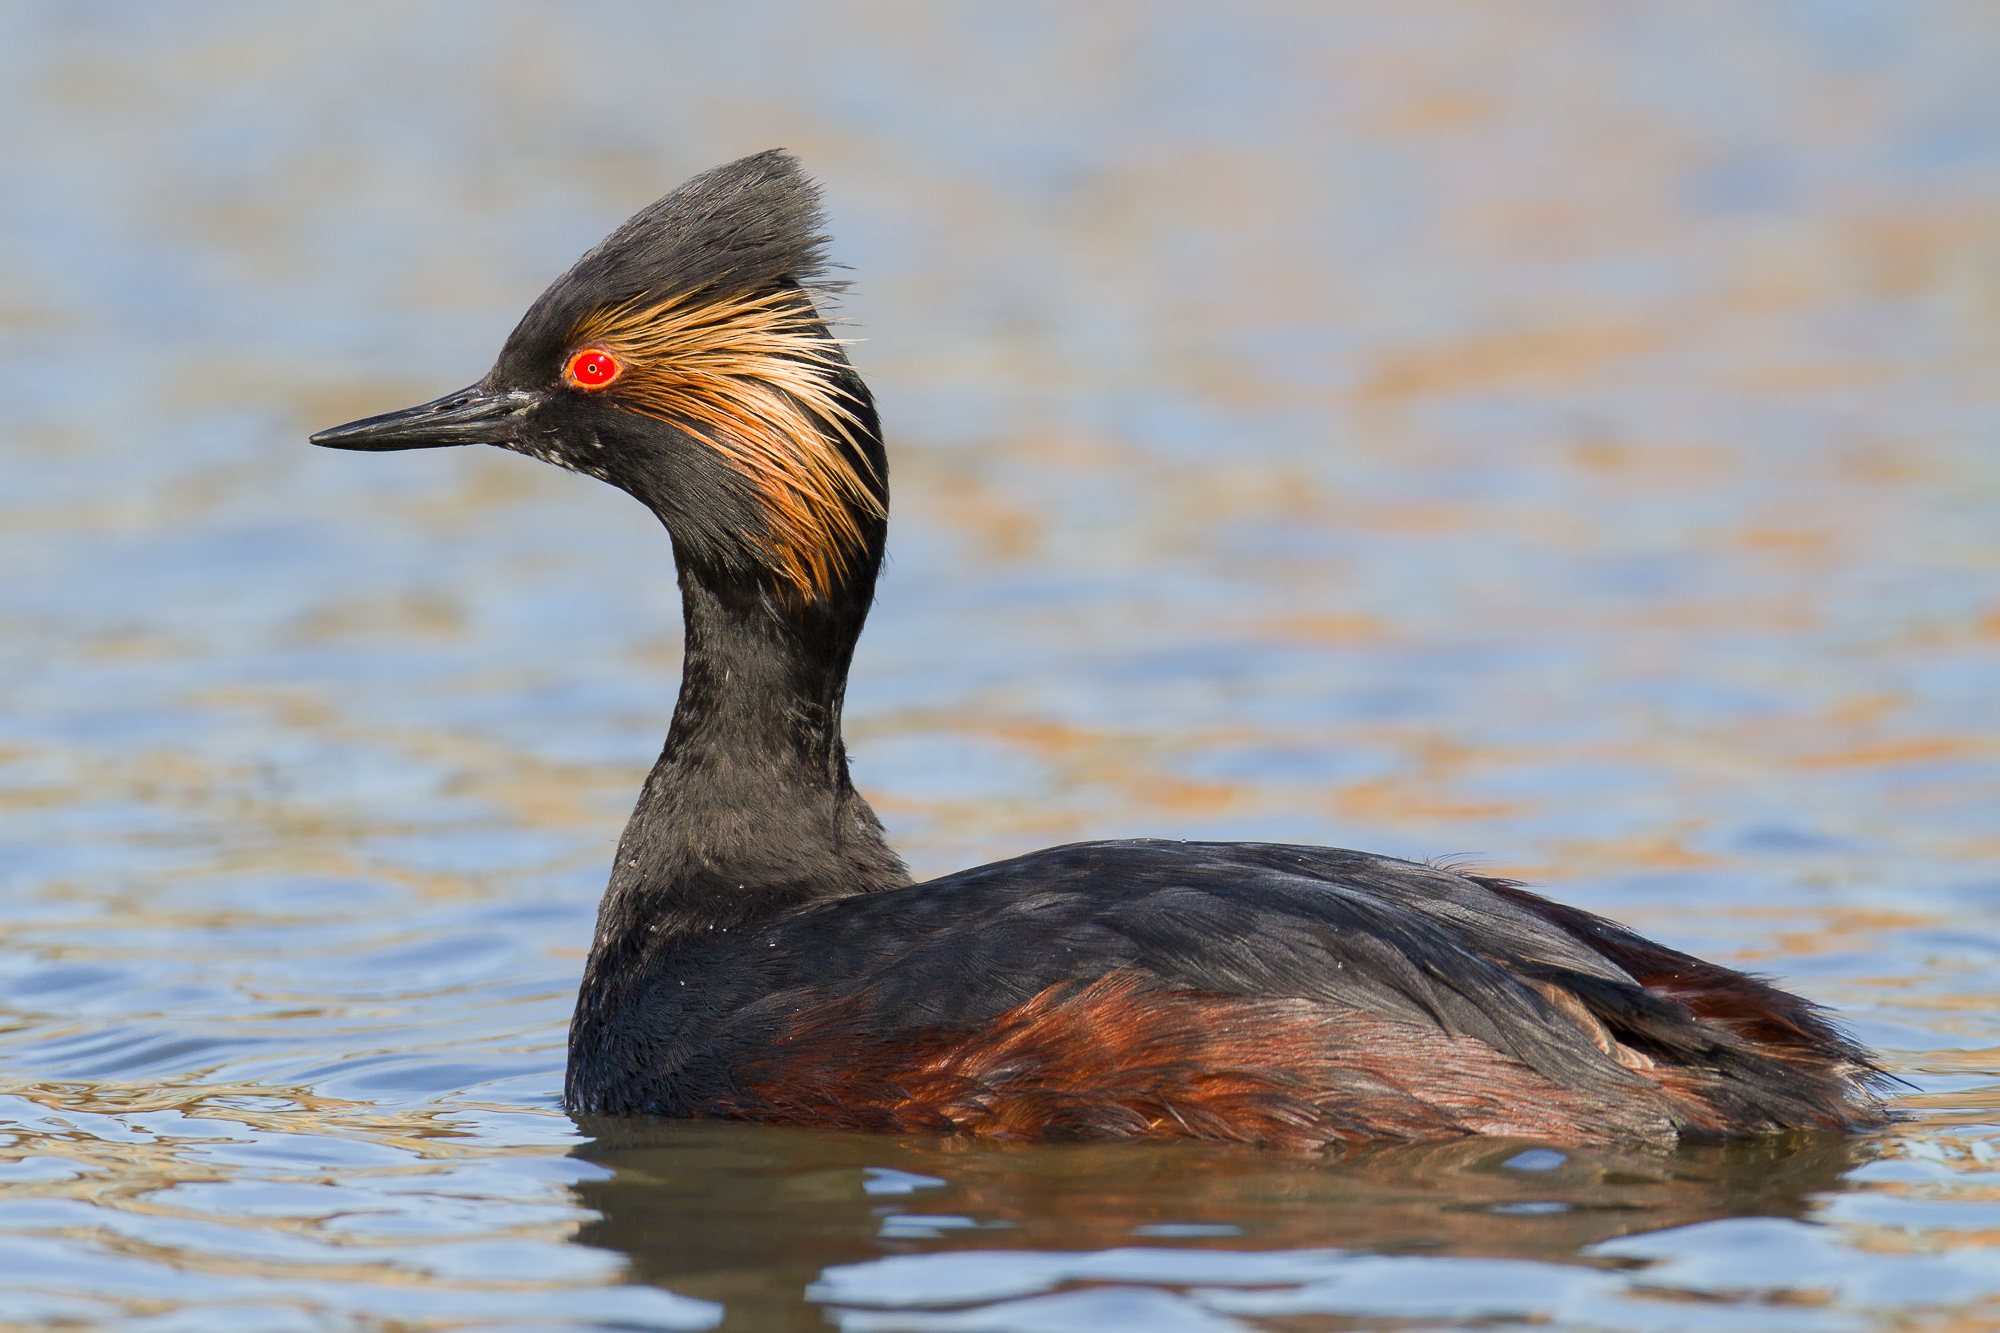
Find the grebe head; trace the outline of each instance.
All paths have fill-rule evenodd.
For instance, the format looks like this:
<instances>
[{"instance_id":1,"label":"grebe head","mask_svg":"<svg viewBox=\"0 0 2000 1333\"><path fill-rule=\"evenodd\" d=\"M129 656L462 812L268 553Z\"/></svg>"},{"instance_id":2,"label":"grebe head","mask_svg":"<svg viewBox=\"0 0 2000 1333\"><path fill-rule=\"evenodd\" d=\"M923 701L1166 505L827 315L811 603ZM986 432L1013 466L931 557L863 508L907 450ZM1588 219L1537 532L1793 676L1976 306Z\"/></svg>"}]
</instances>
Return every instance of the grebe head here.
<instances>
[{"instance_id":1,"label":"grebe head","mask_svg":"<svg viewBox=\"0 0 2000 1333\"><path fill-rule=\"evenodd\" d=\"M886 471L872 402L814 304L828 293L817 191L790 156L773 150L709 171L637 214L584 256L536 300L507 340L492 371L477 384L420 405L334 427L310 438L325 447L380 451L488 442L615 484L650 506L670 528L681 556L714 577L761 582L792 602L817 602L859 575L871 583L886 515Z\"/></svg>"}]
</instances>

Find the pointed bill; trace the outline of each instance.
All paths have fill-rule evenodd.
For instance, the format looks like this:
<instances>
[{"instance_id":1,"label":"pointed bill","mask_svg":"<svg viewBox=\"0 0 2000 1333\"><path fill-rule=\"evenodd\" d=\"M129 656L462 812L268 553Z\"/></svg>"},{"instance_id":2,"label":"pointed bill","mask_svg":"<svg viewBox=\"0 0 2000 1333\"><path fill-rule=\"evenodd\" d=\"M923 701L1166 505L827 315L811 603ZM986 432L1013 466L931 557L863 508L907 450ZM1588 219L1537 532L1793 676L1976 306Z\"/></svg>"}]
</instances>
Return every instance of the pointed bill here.
<instances>
[{"instance_id":1,"label":"pointed bill","mask_svg":"<svg viewBox=\"0 0 2000 1333\"><path fill-rule=\"evenodd\" d=\"M519 441L523 415L538 401L538 396L524 391L490 393L475 385L424 404L347 423L311 435L310 442L325 447L364 451L391 451L483 443L503 445Z\"/></svg>"}]
</instances>

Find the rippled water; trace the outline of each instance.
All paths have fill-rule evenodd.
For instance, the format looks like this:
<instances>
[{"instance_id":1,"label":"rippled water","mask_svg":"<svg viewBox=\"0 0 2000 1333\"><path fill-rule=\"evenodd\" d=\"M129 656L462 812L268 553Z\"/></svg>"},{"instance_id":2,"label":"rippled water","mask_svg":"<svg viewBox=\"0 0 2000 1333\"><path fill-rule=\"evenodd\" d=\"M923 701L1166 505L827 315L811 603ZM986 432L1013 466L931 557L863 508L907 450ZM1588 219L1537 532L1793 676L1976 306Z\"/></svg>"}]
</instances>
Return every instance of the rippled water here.
<instances>
[{"instance_id":1,"label":"rippled water","mask_svg":"<svg viewBox=\"0 0 2000 1333\"><path fill-rule=\"evenodd\" d=\"M1512 1324L1618 1330L2000 1329L2000 725L2000 461L2000 15L1979 3L1042 5L226 4L75 6L1 7L0 579L0 1324L145 1330L429 1329L1284 1330ZM892 559L850 696L857 775L920 873L1086 835L1252 836L1471 858L1836 1005L1912 1085L1896 1133L1627 1156L1496 1141L1379 1150L1332 1163L1196 1145L1024 1148L728 1126L573 1124L557 1110L562 1030L609 849L671 708L679 626L664 536L623 496L498 450L333 456L302 444L309 430L475 379L527 298L627 212L698 169L783 143L825 180L862 366L883 399L897 487Z\"/></svg>"}]
</instances>

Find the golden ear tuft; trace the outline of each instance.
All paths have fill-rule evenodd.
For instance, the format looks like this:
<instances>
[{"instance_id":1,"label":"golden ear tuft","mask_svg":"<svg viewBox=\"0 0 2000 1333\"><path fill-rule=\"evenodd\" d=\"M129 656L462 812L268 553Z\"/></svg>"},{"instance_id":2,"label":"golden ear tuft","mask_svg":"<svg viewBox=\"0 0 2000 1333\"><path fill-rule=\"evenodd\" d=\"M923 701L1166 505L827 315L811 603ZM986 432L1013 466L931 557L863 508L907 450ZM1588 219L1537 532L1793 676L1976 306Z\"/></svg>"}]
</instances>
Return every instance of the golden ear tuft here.
<instances>
[{"instance_id":1,"label":"golden ear tuft","mask_svg":"<svg viewBox=\"0 0 2000 1333\"><path fill-rule=\"evenodd\" d=\"M656 302L634 301L590 313L573 328L568 345L602 349L621 369L606 391L634 410L690 428L719 451L729 466L752 485L768 509L767 554L776 573L808 600L826 594L863 542L856 516L886 517L878 482L855 434L860 422L837 378L844 362L806 298L794 289L741 295L718 300L678 297Z\"/></svg>"}]
</instances>

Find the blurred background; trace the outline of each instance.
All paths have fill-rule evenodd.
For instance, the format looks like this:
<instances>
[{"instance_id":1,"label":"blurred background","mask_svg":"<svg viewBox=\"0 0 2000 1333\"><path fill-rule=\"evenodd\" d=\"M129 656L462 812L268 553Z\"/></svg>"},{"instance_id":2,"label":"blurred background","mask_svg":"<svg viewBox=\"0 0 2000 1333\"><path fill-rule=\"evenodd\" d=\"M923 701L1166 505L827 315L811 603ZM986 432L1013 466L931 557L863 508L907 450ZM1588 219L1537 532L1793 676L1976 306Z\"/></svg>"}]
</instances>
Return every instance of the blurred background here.
<instances>
[{"instance_id":1,"label":"blurred background","mask_svg":"<svg viewBox=\"0 0 2000 1333\"><path fill-rule=\"evenodd\" d=\"M17 1138L0 1170L0 1319L169 1328L821 1325L804 1285L826 1264L1024 1244L1035 1220L1099 1206L1117 1226L1040 1243L1091 1252L1141 1226L1211 1226L1192 1186L1125 1217L1117 1188L960 1198L952 1161L711 1126L682 1145L696 1175L627 1163L558 1114L562 1030L611 845L667 726L680 651L670 551L650 516L617 491L498 450L336 455L303 444L310 430L425 399L480 377L526 302L609 228L692 173L765 147L788 147L824 185L855 360L882 403L895 491L890 561L849 695L854 772L919 875L1078 837L1147 835L1307 841L1472 860L1833 1003L1912 1080L1920 1123L1781 1190L1790 1253L1833 1329L1945 1310L1965 1329L1996 1327L2000 1046L1993 979L2000 956L2000 545L2000 12L1970 0L1094 4L880 3L16 3L0 8L0 970L0 1106ZM746 1190L734 1155L844 1186L840 1245L758 1255L798 1202ZM1265 1327L1258 1312L1127 1274L1141 1304L1080 1327ZM676 1178L675 1243L738 1233L741 1250L665 1259L604 1200ZM1475 1270L1451 1270L1476 1296L1449 1315L1663 1328L1652 1300L1481 1306ZM1518 1210L1462 1247L1609 1272L1613 1260ZM1792 1297L1701 1265L1746 1244L1735 1232L1668 1258L1660 1279L1724 1304ZM965 1227L877 1227L878 1183L901 1169ZM1235 1197L1211 1244L1251 1249L1270 1214ZM1464 1203L1462 1162L1418 1190L1441 1209ZM847 1311L845 1327L947 1327L923 1317ZM1019 1292L1111 1282L1087 1264ZM817 1289L895 1307L895 1283ZM1286 1224L1285 1247L1354 1242ZM1050 1171L1031 1153L979 1171Z\"/></svg>"}]
</instances>

